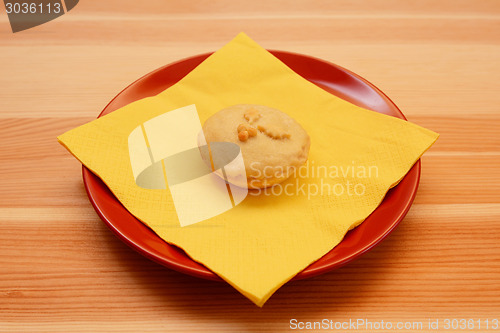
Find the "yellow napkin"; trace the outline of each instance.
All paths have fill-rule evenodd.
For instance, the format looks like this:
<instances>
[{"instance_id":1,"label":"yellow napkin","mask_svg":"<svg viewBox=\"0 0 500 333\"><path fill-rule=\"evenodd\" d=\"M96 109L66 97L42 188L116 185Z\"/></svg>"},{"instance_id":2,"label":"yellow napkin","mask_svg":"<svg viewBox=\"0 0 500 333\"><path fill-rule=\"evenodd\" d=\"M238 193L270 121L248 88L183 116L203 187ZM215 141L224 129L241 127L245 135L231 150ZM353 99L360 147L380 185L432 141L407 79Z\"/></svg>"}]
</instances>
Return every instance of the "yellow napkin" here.
<instances>
[{"instance_id":1,"label":"yellow napkin","mask_svg":"<svg viewBox=\"0 0 500 333\"><path fill-rule=\"evenodd\" d=\"M437 140L438 134L408 122L357 107L324 91L301 77L247 36L242 33L208 58L179 82L156 96L139 100L103 117L69 131L58 137L59 141L80 161L102 179L124 206L136 217L155 231L164 240L181 248L193 259L203 264L221 277L260 307L277 289L300 271L335 247L349 230L360 224L380 203L388 190L400 181L418 159ZM132 131L145 122L169 111L195 104L201 123L222 108L241 103L266 105L284 111L299 122L312 137L308 165L274 191L263 191L258 195L250 194L236 207L202 222L181 227L173 203L170 189L148 189L137 186L131 167L128 139Z\"/></svg>"}]
</instances>

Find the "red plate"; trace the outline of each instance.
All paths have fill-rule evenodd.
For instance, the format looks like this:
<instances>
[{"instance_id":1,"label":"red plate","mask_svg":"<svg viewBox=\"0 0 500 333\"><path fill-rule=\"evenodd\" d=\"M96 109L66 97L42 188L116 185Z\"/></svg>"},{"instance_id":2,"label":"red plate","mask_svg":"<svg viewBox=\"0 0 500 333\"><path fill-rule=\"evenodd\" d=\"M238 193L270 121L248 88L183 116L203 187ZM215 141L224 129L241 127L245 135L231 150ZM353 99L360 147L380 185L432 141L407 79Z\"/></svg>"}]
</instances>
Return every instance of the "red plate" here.
<instances>
[{"instance_id":1,"label":"red plate","mask_svg":"<svg viewBox=\"0 0 500 333\"><path fill-rule=\"evenodd\" d=\"M222 280L205 267L189 258L181 249L167 243L127 211L99 178L83 166L83 179L90 201L101 218L120 239L143 255L165 266L189 275L212 280ZM401 221L408 211L414 199L418 187L420 175L420 161L418 161L400 183L394 188L390 190L379 207L358 227L348 233L340 244L320 259L295 276L294 279L303 279L318 275L342 266L355 259L372 248L386 237ZM352 103L371 110L407 120L394 103L376 87L361 77L339 66L307 56L280 51L270 51L301 76L329 92ZM166 89L178 81L209 56L211 54L202 54L160 68L144 76L120 92L104 109L100 116L110 113L136 100L155 95Z\"/></svg>"}]
</instances>

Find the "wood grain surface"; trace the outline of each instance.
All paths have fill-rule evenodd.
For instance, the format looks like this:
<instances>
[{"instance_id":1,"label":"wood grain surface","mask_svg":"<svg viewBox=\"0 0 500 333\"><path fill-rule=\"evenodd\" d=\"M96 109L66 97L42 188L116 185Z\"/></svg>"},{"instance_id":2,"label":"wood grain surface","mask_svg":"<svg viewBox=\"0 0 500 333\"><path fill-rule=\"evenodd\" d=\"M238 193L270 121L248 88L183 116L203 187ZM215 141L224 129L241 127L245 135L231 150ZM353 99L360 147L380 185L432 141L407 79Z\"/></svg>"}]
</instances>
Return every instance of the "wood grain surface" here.
<instances>
[{"instance_id":1,"label":"wood grain surface","mask_svg":"<svg viewBox=\"0 0 500 333\"><path fill-rule=\"evenodd\" d=\"M364 319L374 322L423 322L422 332L445 331L445 319L475 319L475 326L457 332L494 332L492 321L500 318L500 112L500 1L427 0L421 1L239 1L164 1L82 0L70 13L36 28L13 34L1 5L0 18L0 332L154 332L209 332L290 331L290 319L305 321ZM226 284L189 277L155 264L127 247L106 228L89 203L82 182L80 164L57 143L55 136L95 118L107 103L128 84L144 74L173 61L220 48L242 30L266 48L302 53L329 60L365 77L389 95L411 121L442 134L437 143L422 159L422 175L419 191L410 212L394 233L368 254L338 270L314 278L285 284L261 310ZM428 320L439 320L439 330L430 330ZM375 330L361 327L351 332L370 332Z\"/></svg>"}]
</instances>

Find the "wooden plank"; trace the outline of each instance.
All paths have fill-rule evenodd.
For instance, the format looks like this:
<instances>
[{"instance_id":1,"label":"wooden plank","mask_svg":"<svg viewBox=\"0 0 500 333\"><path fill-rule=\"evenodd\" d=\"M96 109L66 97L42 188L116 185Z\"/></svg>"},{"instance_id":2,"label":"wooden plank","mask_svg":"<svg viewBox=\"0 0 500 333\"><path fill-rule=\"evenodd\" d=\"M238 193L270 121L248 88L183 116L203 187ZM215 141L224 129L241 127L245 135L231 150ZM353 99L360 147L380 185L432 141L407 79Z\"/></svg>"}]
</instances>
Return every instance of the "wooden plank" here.
<instances>
[{"instance_id":1,"label":"wooden plank","mask_svg":"<svg viewBox=\"0 0 500 333\"><path fill-rule=\"evenodd\" d=\"M196 279L165 269L130 250L109 232L87 208L0 208L0 214L6 218L0 227L0 263L7 268L0 283L1 309L8 303L8 317L20 323L44 323L41 329L51 321L54 329L69 319L82 322L80 327L107 327L110 321L117 322L127 313L127 326L138 328L146 318L154 326L163 323L169 327L182 327L186 330L189 323L202 323L210 316L211 322L209 330L234 331L242 328L240 321L244 318L256 325L249 330L258 330L267 322L274 328L286 327L291 316L304 320L321 320L326 313L330 319L342 320L347 312L355 317L370 314L371 319L422 319L423 315L446 316L452 303L455 315L491 316L491 308L500 306L500 286L494 281L500 272L500 245L489 231L500 227L500 204L477 204L455 205L426 204L414 206L405 220L391 236L368 254L347 266L330 273L308 280L289 283L276 293L263 310L257 309L226 284ZM380 302L384 303L384 309L380 312ZM447 242L443 242L443 237L449 237ZM228 320L228 310L232 319Z\"/></svg>"}]
</instances>

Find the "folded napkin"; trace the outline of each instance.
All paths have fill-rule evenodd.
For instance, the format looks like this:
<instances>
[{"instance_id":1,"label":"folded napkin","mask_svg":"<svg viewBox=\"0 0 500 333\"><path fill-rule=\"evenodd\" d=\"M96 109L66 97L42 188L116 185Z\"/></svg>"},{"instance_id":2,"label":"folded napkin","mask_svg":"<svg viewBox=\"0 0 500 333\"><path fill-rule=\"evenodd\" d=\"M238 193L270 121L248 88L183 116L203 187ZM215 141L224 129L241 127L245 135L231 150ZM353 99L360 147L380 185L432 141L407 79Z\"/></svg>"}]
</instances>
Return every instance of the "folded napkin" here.
<instances>
[{"instance_id":1,"label":"folded napkin","mask_svg":"<svg viewBox=\"0 0 500 333\"><path fill-rule=\"evenodd\" d=\"M304 79L248 37L242 33L207 59L177 83L156 96L134 102L112 113L64 133L58 139L70 152L105 183L126 209L157 233L164 240L181 248L194 260L206 266L260 307L274 292L295 275L335 247L349 230L359 225L382 201L387 191L401 180L419 158L437 140L438 134L408 122L360 108L332 95ZM217 111L234 104L261 104L284 111L299 122L310 135L311 145L308 163L278 188L272 188L257 194L251 192L238 204L226 211L194 224L181 226L169 184L162 188L138 186L131 162L129 137L150 120L171 111L194 105L201 123Z\"/></svg>"}]
</instances>

